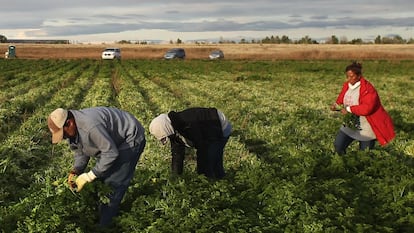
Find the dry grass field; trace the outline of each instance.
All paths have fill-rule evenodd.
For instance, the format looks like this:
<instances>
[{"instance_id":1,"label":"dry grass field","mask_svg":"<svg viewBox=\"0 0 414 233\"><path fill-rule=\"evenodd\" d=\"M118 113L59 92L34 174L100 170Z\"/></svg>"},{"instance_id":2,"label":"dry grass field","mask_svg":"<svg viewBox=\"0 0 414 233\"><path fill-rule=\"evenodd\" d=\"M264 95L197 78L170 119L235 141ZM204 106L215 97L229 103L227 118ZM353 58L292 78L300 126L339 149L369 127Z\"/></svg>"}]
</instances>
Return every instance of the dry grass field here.
<instances>
[{"instance_id":1,"label":"dry grass field","mask_svg":"<svg viewBox=\"0 0 414 233\"><path fill-rule=\"evenodd\" d=\"M15 44L17 57L24 59L76 59L81 58L100 59L100 55L103 49L107 47L120 47L122 51L122 55L123 59L162 59L163 55L169 48L176 47L182 47L186 49L186 59L207 59L209 52L215 49L219 49L223 50L226 59L277 60L284 59L296 60L311 59L358 59L356 60L369 59L404 60L410 60L414 59L414 45L332 45L328 44L310 45L280 44L211 44L205 45L189 44L173 45L169 44L157 45L122 44L99 44L71 45L27 44ZM8 44L0 44L0 49L2 56L7 50Z\"/></svg>"}]
</instances>

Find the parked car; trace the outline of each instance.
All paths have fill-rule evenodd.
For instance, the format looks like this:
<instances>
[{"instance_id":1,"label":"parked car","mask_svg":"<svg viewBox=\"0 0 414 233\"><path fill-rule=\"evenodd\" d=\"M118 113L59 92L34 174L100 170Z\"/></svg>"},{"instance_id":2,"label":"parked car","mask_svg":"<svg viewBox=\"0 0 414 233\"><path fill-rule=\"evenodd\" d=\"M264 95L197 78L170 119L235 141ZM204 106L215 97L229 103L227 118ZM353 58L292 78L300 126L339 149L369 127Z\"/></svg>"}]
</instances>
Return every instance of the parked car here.
<instances>
[{"instance_id":1,"label":"parked car","mask_svg":"<svg viewBox=\"0 0 414 233\"><path fill-rule=\"evenodd\" d=\"M213 60L214 59L222 59L224 58L224 54L223 51L219 50L215 50L213 51L209 54L209 58Z\"/></svg>"},{"instance_id":2,"label":"parked car","mask_svg":"<svg viewBox=\"0 0 414 233\"><path fill-rule=\"evenodd\" d=\"M181 48L174 48L169 50L165 53L164 58L167 59L172 59L177 58L184 59L186 55L185 52L185 50Z\"/></svg>"},{"instance_id":3,"label":"parked car","mask_svg":"<svg viewBox=\"0 0 414 233\"><path fill-rule=\"evenodd\" d=\"M121 59L121 52L120 48L106 48L102 53L101 57L103 58L101 59Z\"/></svg>"}]
</instances>

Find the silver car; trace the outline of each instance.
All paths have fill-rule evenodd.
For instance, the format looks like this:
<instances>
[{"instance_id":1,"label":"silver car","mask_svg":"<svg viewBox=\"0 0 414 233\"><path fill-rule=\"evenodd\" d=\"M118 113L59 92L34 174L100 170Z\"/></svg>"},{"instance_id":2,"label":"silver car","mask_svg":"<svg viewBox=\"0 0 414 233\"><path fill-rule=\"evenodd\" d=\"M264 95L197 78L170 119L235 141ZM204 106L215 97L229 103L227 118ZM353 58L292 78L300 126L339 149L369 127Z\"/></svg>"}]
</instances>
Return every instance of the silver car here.
<instances>
[{"instance_id":1,"label":"silver car","mask_svg":"<svg viewBox=\"0 0 414 233\"><path fill-rule=\"evenodd\" d=\"M184 59L186 55L185 52L185 50L181 48L174 48L169 50L165 53L164 58L165 59L172 59L177 58Z\"/></svg>"},{"instance_id":2,"label":"silver car","mask_svg":"<svg viewBox=\"0 0 414 233\"><path fill-rule=\"evenodd\" d=\"M209 54L209 58L212 60L217 59L222 59L224 58L224 54L223 51L219 50L215 50L213 51Z\"/></svg>"}]
</instances>

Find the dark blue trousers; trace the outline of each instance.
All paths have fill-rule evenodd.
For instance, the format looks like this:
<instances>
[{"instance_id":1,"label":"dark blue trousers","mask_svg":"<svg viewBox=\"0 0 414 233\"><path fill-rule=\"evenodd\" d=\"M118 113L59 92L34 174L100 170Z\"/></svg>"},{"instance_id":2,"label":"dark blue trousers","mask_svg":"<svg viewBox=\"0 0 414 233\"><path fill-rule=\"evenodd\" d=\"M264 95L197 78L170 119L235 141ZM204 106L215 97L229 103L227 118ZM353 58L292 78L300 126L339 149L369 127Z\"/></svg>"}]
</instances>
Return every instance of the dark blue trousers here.
<instances>
[{"instance_id":1,"label":"dark blue trousers","mask_svg":"<svg viewBox=\"0 0 414 233\"><path fill-rule=\"evenodd\" d=\"M339 131L334 142L335 151L339 154L342 155L346 154L346 150L348 147L355 139L354 139L346 134L340 130ZM373 149L375 145L375 141L377 140L373 139L375 140L365 141L359 141L359 149L362 150L369 149Z\"/></svg>"},{"instance_id":2,"label":"dark blue trousers","mask_svg":"<svg viewBox=\"0 0 414 233\"><path fill-rule=\"evenodd\" d=\"M136 147L125 150L119 151L120 155L118 159L116 160L114 165L110 168L109 175L103 179L105 183L112 187L113 191L108 197L110 201L106 204L101 204L100 209L100 225L105 226L111 224L112 218L118 214L119 207L122 200L133 177L137 163L145 147L146 141L144 140L141 144Z\"/></svg>"}]
</instances>

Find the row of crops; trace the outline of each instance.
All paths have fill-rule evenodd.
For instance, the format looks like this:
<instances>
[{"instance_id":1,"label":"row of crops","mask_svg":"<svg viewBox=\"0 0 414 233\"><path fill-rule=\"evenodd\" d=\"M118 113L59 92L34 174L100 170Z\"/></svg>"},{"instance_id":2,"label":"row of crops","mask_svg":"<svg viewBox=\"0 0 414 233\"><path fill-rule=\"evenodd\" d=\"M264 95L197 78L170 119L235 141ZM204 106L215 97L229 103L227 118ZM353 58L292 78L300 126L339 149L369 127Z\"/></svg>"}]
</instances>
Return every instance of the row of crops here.
<instances>
[{"instance_id":1,"label":"row of crops","mask_svg":"<svg viewBox=\"0 0 414 233\"><path fill-rule=\"evenodd\" d=\"M396 139L385 148L377 147L371 151L359 152L355 143L345 157L334 154L332 143L342 118L329 110L329 105L335 100L344 79L343 69L350 61L177 61L137 60L108 61L92 60L0 60L0 232L97 232L96 223L98 219L97 201L102 201L108 189L98 182L91 183L80 193L72 193L65 182L72 163L72 155L65 143L51 145L46 122L47 115L57 107L77 109L95 106L113 106L132 112L146 128L154 117L161 113L195 106L216 107L222 110L233 124L234 130L225 151L225 167L227 174L224 180L212 181L196 174L194 151L188 150L184 174L179 177L170 175L169 147L162 147L147 133L147 144L138 166L135 176L122 204L121 212L114 225L106 232L410 232L414 227L414 114L411 109L414 92L414 61L363 61L365 75L377 88L383 104L393 118L397 134Z\"/></svg>"}]
</instances>

